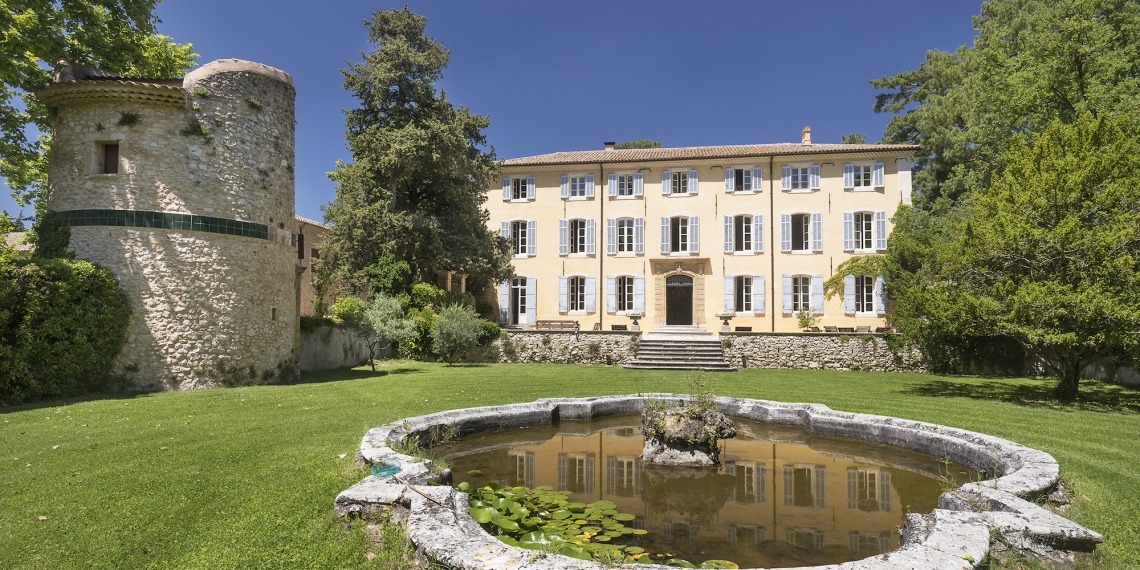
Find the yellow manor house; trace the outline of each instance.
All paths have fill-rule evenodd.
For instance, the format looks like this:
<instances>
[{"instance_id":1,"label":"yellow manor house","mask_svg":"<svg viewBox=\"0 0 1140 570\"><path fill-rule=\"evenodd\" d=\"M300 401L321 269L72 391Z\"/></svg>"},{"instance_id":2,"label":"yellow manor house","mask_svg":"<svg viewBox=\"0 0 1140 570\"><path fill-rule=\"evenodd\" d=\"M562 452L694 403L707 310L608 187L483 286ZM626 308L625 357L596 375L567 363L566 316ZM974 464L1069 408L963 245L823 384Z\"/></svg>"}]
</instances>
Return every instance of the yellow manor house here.
<instances>
[{"instance_id":1,"label":"yellow manor house","mask_svg":"<svg viewBox=\"0 0 1140 570\"><path fill-rule=\"evenodd\" d=\"M842 298L824 299L823 282L851 256L884 252L897 205L911 203L911 166L916 146L900 144L812 144L808 126L797 143L617 150L608 142L603 150L563 152L504 160L501 187L488 189L489 222L508 239L513 252L514 277L499 284L500 321L529 328L544 320L576 321L582 330L626 328L639 316L642 330L661 330L664 326L721 327L720 315L732 313L731 326L738 330L789 332L800 330L796 312L812 311L819 326L872 330L883 325L887 306L880 275L846 276Z\"/></svg>"}]
</instances>

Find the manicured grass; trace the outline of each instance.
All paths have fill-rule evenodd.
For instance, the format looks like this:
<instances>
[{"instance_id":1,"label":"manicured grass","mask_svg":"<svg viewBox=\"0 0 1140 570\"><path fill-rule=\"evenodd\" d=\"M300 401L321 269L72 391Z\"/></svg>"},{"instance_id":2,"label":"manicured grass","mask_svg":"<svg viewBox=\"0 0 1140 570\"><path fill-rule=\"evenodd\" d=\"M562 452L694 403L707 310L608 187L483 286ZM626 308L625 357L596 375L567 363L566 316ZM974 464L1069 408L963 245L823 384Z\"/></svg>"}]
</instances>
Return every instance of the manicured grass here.
<instances>
[{"instance_id":1,"label":"manicured grass","mask_svg":"<svg viewBox=\"0 0 1140 570\"><path fill-rule=\"evenodd\" d=\"M451 366L393 361L374 374L366 369L308 376L300 384L105 398L0 410L0 563L7 568L387 568L381 559L365 562L366 537L362 524L343 521L332 515L332 498L365 475L353 465L353 456L366 429L404 417L452 408L534 400L543 397L688 391L691 374L570 365ZM837 409L913 418L985 432L1045 450L1056 457L1075 500L1069 517L1107 536L1097 555L1098 567L1140 568L1140 392L1094 382L1084 383L1080 402L1064 408L1048 402L1049 380L943 377L934 375L752 370L706 376L717 394L796 402L819 402Z\"/></svg>"}]
</instances>

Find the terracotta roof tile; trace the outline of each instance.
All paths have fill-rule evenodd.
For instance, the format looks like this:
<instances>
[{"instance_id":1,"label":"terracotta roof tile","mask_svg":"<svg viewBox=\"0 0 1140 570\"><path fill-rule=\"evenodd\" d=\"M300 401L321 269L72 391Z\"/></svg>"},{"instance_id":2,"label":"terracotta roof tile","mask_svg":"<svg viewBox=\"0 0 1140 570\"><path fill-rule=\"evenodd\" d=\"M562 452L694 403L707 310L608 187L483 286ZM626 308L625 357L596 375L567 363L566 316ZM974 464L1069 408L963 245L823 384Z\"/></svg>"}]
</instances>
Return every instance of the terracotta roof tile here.
<instances>
[{"instance_id":1,"label":"terracotta roof tile","mask_svg":"<svg viewBox=\"0 0 1140 570\"><path fill-rule=\"evenodd\" d=\"M546 165L644 162L768 156L824 154L842 154L888 152L915 152L920 147L908 144L818 144L804 145L797 143L773 143L765 144L638 149L574 151L558 152L503 160L502 166L533 166Z\"/></svg>"}]
</instances>

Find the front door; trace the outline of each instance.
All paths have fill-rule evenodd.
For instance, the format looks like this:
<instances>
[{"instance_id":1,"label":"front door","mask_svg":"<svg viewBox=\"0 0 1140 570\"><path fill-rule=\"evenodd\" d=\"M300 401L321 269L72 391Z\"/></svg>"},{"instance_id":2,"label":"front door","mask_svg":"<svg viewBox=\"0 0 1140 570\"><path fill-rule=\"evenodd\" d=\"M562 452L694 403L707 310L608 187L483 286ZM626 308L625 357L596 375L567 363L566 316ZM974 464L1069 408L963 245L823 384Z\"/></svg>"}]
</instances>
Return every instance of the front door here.
<instances>
[{"instance_id":1,"label":"front door","mask_svg":"<svg viewBox=\"0 0 1140 570\"><path fill-rule=\"evenodd\" d=\"M666 325L692 325L693 295L693 278L683 275L674 275L666 279Z\"/></svg>"}]
</instances>

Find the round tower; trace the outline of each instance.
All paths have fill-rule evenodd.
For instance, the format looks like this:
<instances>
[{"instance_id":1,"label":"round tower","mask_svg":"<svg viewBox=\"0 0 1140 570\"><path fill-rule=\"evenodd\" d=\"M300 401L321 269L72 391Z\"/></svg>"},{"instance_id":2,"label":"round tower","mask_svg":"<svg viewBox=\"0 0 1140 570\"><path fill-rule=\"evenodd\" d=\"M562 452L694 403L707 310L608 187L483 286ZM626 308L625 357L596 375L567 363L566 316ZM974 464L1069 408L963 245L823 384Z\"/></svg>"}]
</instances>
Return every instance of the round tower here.
<instances>
[{"instance_id":1,"label":"round tower","mask_svg":"<svg viewBox=\"0 0 1140 570\"><path fill-rule=\"evenodd\" d=\"M289 74L261 64L233 59L210 62L179 80L143 80L112 77L92 69L61 63L54 83L36 94L55 111L49 171L49 207L71 226L70 250L113 271L130 298L133 313L126 343L115 368L141 389L180 388L259 383L292 376L298 320L296 294L296 254L294 233L294 87Z\"/></svg>"}]
</instances>

